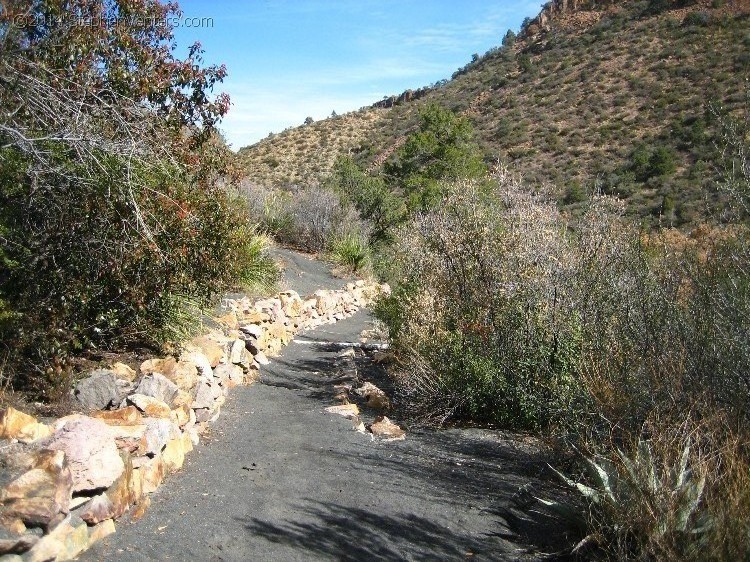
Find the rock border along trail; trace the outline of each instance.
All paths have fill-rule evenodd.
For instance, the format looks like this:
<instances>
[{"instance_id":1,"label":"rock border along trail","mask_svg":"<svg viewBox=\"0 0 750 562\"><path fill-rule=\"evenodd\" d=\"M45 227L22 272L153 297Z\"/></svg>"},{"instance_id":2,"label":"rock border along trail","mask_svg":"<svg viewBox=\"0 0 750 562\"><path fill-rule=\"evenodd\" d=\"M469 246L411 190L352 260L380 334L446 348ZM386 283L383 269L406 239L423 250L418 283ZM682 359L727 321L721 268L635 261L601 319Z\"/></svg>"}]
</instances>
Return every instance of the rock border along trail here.
<instances>
[{"instance_id":1,"label":"rock border along trail","mask_svg":"<svg viewBox=\"0 0 750 562\"><path fill-rule=\"evenodd\" d=\"M92 371L75 385L72 398L81 412L44 423L10 407L0 412L0 444L0 557L4 560L70 560L98 541L116 531L114 522L127 513L136 519L145 513L155 492L168 475L182 469L186 455L195 448L218 417L231 389L258 380L261 365L265 365L300 331L348 318L386 287L355 280L342 289L320 289L304 300L293 289L285 290L273 298L252 301L246 297L223 300L224 313L215 319L224 329L210 331L182 345L180 356L154 357L141 363L137 371L122 363ZM310 262L313 283L324 266Z\"/></svg>"},{"instance_id":2,"label":"rock border along trail","mask_svg":"<svg viewBox=\"0 0 750 562\"><path fill-rule=\"evenodd\" d=\"M255 304L237 300L225 303L233 313L222 319L230 337L211 336L223 353L208 344L177 360L149 363L137 382L125 383L105 373L94 374L103 380L83 386L82 399L126 407L57 421L51 426L28 420L16 444L29 459L18 471L18 480L28 479L28 470L57 484L46 487L47 534L26 534L17 551L28 550L18 560L68 559L80 555L80 560L503 560L536 559L535 551L521 544L539 539L515 535L507 508L519 487L530 482L544 489L538 475L544 459L536 446L487 430L408 431L383 416L390 407L387 378L371 357L380 347L377 341L361 339L372 328L370 315L353 303L367 300L367 286L349 284L346 293L319 292L314 299L297 299L291 291ZM289 265L286 278L290 290L341 286L320 263L288 251L278 252ZM103 462L88 467L80 450L67 445L77 430L96 435L92 423L115 430L116 439L89 439L91 452ZM39 445L57 440L56 450L41 454ZM289 322L285 332L277 324L279 310ZM14 425L6 411L3 431ZM250 379L256 384L234 387L236 382ZM5 479L2 498L11 497ZM197 374L184 365L193 362Z\"/></svg>"}]
</instances>

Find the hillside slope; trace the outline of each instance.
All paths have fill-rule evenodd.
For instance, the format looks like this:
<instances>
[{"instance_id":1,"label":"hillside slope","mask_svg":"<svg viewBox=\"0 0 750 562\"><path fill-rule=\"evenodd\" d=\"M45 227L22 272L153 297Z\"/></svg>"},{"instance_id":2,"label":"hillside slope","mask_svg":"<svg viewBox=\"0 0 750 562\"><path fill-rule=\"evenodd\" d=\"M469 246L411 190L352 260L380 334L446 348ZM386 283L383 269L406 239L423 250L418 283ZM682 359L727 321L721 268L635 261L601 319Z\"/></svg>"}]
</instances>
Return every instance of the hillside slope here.
<instances>
[{"instance_id":1,"label":"hillside slope","mask_svg":"<svg viewBox=\"0 0 750 562\"><path fill-rule=\"evenodd\" d=\"M248 178L264 184L275 185L308 185L317 182L321 176L330 171L338 154L347 154L366 143L370 132L377 129L387 110L371 108L364 110L330 118L299 127L289 129L277 135L271 135L255 145L239 150Z\"/></svg>"},{"instance_id":2,"label":"hillside slope","mask_svg":"<svg viewBox=\"0 0 750 562\"><path fill-rule=\"evenodd\" d=\"M598 189L627 199L630 211L654 223L679 225L698 222L721 203L715 188L719 159L709 103L735 113L742 110L750 67L750 0L713 0L672 3L658 0L615 3L557 0L526 26L516 41L494 49L412 101L387 100L368 109L291 130L239 151L252 181L277 185L315 183L329 171L336 154L351 153L362 166L377 170L403 136L415 127L418 108L433 101L470 117L488 162L499 160L523 173L528 181L551 190L564 204L574 208L589 190Z\"/></svg>"}]
</instances>

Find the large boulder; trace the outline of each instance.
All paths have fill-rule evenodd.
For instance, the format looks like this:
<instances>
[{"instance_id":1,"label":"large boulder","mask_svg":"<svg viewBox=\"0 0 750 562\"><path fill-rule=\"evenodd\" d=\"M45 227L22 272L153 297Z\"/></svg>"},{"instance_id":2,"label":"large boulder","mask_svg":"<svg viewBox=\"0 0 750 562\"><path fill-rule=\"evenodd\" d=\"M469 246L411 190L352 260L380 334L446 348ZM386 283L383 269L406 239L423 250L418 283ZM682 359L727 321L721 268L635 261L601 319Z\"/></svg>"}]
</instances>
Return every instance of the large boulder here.
<instances>
[{"instance_id":1,"label":"large boulder","mask_svg":"<svg viewBox=\"0 0 750 562\"><path fill-rule=\"evenodd\" d=\"M150 374L157 373L162 375L177 385L180 389L189 390L194 387L198 380L198 369L196 364L192 361L181 359L179 361L172 357L151 359L143 362L140 368L143 374Z\"/></svg>"},{"instance_id":2,"label":"large boulder","mask_svg":"<svg viewBox=\"0 0 750 562\"><path fill-rule=\"evenodd\" d=\"M142 491L143 495L153 493L163 482L166 472L165 466L160 454L153 458L146 460L138 470L140 480L142 484Z\"/></svg>"},{"instance_id":3,"label":"large boulder","mask_svg":"<svg viewBox=\"0 0 750 562\"><path fill-rule=\"evenodd\" d=\"M240 327L240 331L247 335L252 337L256 339L256 340L261 338L263 334L263 327L257 324L246 324Z\"/></svg>"},{"instance_id":4,"label":"large boulder","mask_svg":"<svg viewBox=\"0 0 750 562\"><path fill-rule=\"evenodd\" d=\"M261 324L271 321L271 315L266 312L261 311L257 310L248 310L242 312L241 318L242 322L246 324Z\"/></svg>"},{"instance_id":5,"label":"large boulder","mask_svg":"<svg viewBox=\"0 0 750 562\"><path fill-rule=\"evenodd\" d=\"M174 357L169 357L165 358L151 358L142 362L140 366L140 370L143 375L146 375L155 373L164 374L164 372L170 369L175 365L177 361Z\"/></svg>"},{"instance_id":6,"label":"large boulder","mask_svg":"<svg viewBox=\"0 0 750 562\"><path fill-rule=\"evenodd\" d=\"M401 440L405 438L406 432L400 427L385 416L379 416L370 427L370 430L374 436L389 440Z\"/></svg>"},{"instance_id":7,"label":"large boulder","mask_svg":"<svg viewBox=\"0 0 750 562\"><path fill-rule=\"evenodd\" d=\"M134 426L142 423L142 416L136 407L131 405L121 409L95 412L90 416L103 421L108 425L113 426Z\"/></svg>"},{"instance_id":8,"label":"large boulder","mask_svg":"<svg viewBox=\"0 0 750 562\"><path fill-rule=\"evenodd\" d=\"M88 525L78 517L69 515L48 534L41 538L25 555L23 559L27 562L45 562L53 560L72 560L90 546Z\"/></svg>"},{"instance_id":9,"label":"large boulder","mask_svg":"<svg viewBox=\"0 0 750 562\"><path fill-rule=\"evenodd\" d=\"M359 416L359 409L356 404L341 404L343 405L332 406L325 408L325 411L332 414L340 415L348 419L353 419Z\"/></svg>"},{"instance_id":10,"label":"large boulder","mask_svg":"<svg viewBox=\"0 0 750 562\"><path fill-rule=\"evenodd\" d=\"M198 383L199 377L198 368L196 364L191 361L186 361L180 360L174 364L172 369L164 373L164 375L177 385L181 389L187 391L191 390Z\"/></svg>"},{"instance_id":11,"label":"large boulder","mask_svg":"<svg viewBox=\"0 0 750 562\"><path fill-rule=\"evenodd\" d=\"M21 521L25 526L46 527L55 522L61 520L68 511L72 492L72 476L63 451L21 449L23 448L11 448L3 453L0 462L3 468L3 480L9 480L0 490L0 524L11 526L14 521Z\"/></svg>"},{"instance_id":12,"label":"large boulder","mask_svg":"<svg viewBox=\"0 0 750 562\"><path fill-rule=\"evenodd\" d=\"M143 438L145 442L145 454L154 455L159 454L169 441L181 435L178 426L173 421L166 419L159 419L147 418L143 420L146 428Z\"/></svg>"},{"instance_id":13,"label":"large boulder","mask_svg":"<svg viewBox=\"0 0 750 562\"><path fill-rule=\"evenodd\" d=\"M214 377L219 380L220 384L225 388L230 388L242 384L244 380L244 376L243 369L237 365L231 364L219 364L214 371Z\"/></svg>"},{"instance_id":14,"label":"large boulder","mask_svg":"<svg viewBox=\"0 0 750 562\"><path fill-rule=\"evenodd\" d=\"M238 321L237 316L234 312L230 311L225 314L214 318L215 321L222 325L230 330L236 330L238 327Z\"/></svg>"},{"instance_id":15,"label":"large boulder","mask_svg":"<svg viewBox=\"0 0 750 562\"><path fill-rule=\"evenodd\" d=\"M361 387L354 390L355 393L366 399L367 406L373 409L382 410L390 409L391 406L390 401L384 392L373 384L369 382L365 382Z\"/></svg>"},{"instance_id":16,"label":"large boulder","mask_svg":"<svg viewBox=\"0 0 750 562\"><path fill-rule=\"evenodd\" d=\"M214 405L214 394L212 390L212 386L205 382L202 381L196 386L193 398L192 409L212 409Z\"/></svg>"},{"instance_id":17,"label":"large boulder","mask_svg":"<svg viewBox=\"0 0 750 562\"><path fill-rule=\"evenodd\" d=\"M133 394L128 397L127 401L148 417L153 418L160 418L169 419L171 414L171 407L164 402L151 396L140 394Z\"/></svg>"},{"instance_id":18,"label":"large boulder","mask_svg":"<svg viewBox=\"0 0 750 562\"><path fill-rule=\"evenodd\" d=\"M337 302L335 291L323 290L319 290L314 293L313 297L316 301L316 308L319 314L326 314L335 310Z\"/></svg>"},{"instance_id":19,"label":"large boulder","mask_svg":"<svg viewBox=\"0 0 750 562\"><path fill-rule=\"evenodd\" d=\"M278 294L282 305L282 309L285 315L290 318L296 318L301 315L303 308L303 302L298 293L294 291L290 290Z\"/></svg>"},{"instance_id":20,"label":"large boulder","mask_svg":"<svg viewBox=\"0 0 750 562\"><path fill-rule=\"evenodd\" d=\"M189 435L185 433L169 442L166 446L162 454L162 458L164 463L165 469L168 473L172 473L180 469L183 465L186 454L193 450L193 445Z\"/></svg>"},{"instance_id":21,"label":"large boulder","mask_svg":"<svg viewBox=\"0 0 750 562\"><path fill-rule=\"evenodd\" d=\"M113 404L118 404L122 398L117 374L109 370L100 369L92 372L90 376L78 382L73 389L73 396L79 406L85 410L102 410L107 408Z\"/></svg>"},{"instance_id":22,"label":"large boulder","mask_svg":"<svg viewBox=\"0 0 750 562\"><path fill-rule=\"evenodd\" d=\"M113 434L108 425L100 420L83 416L67 422L54 434L40 443L41 447L64 452L70 467L73 483L73 492L88 491L108 487L121 475L125 468L116 446Z\"/></svg>"},{"instance_id":23,"label":"large boulder","mask_svg":"<svg viewBox=\"0 0 750 562\"><path fill-rule=\"evenodd\" d=\"M0 528L0 559L11 562L24 560L19 555L25 553L35 545L39 540L38 536L32 534L4 533Z\"/></svg>"},{"instance_id":24,"label":"large boulder","mask_svg":"<svg viewBox=\"0 0 750 562\"><path fill-rule=\"evenodd\" d=\"M120 380L124 380L128 382L133 382L136 378L137 372L129 366L121 362L117 362L108 369L114 373Z\"/></svg>"},{"instance_id":25,"label":"large boulder","mask_svg":"<svg viewBox=\"0 0 750 562\"><path fill-rule=\"evenodd\" d=\"M152 373L143 377L137 388L135 390L135 394L140 394L153 397L171 406L174 399L177 395L179 390L178 386L163 375L158 373Z\"/></svg>"},{"instance_id":26,"label":"large boulder","mask_svg":"<svg viewBox=\"0 0 750 562\"><path fill-rule=\"evenodd\" d=\"M34 417L10 407L0 411L0 438L5 439L14 439L26 443L30 443L49 436L52 432L52 428L39 422Z\"/></svg>"},{"instance_id":27,"label":"large boulder","mask_svg":"<svg viewBox=\"0 0 750 562\"><path fill-rule=\"evenodd\" d=\"M249 365L251 359L246 348L246 344L244 340L240 339L235 339L232 343L230 355L230 363L237 365Z\"/></svg>"},{"instance_id":28,"label":"large boulder","mask_svg":"<svg viewBox=\"0 0 750 562\"><path fill-rule=\"evenodd\" d=\"M195 337L190 344L196 348L195 350L202 352L208 359L212 368L220 363L225 354L224 346L218 342L219 337L217 334L213 337L210 335Z\"/></svg>"},{"instance_id":29,"label":"large boulder","mask_svg":"<svg viewBox=\"0 0 750 562\"><path fill-rule=\"evenodd\" d=\"M133 466L129 454L122 457L126 468L121 475L106 492L94 497L84 508L80 517L90 525L95 525L109 519L116 519L120 517L135 503L140 499L134 491L133 480Z\"/></svg>"},{"instance_id":30,"label":"large boulder","mask_svg":"<svg viewBox=\"0 0 750 562\"><path fill-rule=\"evenodd\" d=\"M195 349L191 350L187 350L181 354L180 359L181 362L189 362L195 365L198 371L199 378L202 378L209 381L212 376L212 371L213 367L210 360L202 351Z\"/></svg>"}]
</instances>

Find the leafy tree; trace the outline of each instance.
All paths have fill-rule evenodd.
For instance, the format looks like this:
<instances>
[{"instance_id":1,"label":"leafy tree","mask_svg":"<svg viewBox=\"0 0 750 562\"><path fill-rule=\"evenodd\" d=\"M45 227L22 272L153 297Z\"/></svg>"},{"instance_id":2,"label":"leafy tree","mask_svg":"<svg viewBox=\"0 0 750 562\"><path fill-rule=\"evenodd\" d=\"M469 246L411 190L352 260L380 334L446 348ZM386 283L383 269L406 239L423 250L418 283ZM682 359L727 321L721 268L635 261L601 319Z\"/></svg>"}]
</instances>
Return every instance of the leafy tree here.
<instances>
[{"instance_id":1,"label":"leafy tree","mask_svg":"<svg viewBox=\"0 0 750 562\"><path fill-rule=\"evenodd\" d=\"M649 168L650 152L648 148L645 144L639 144L631 154L631 169L638 180L643 181L648 178Z\"/></svg>"},{"instance_id":2,"label":"leafy tree","mask_svg":"<svg viewBox=\"0 0 750 562\"><path fill-rule=\"evenodd\" d=\"M18 98L24 93L38 95L41 108L64 110L54 121L40 121L55 115L39 115L36 120L22 113L4 127L4 132L16 137L33 124L41 128L59 126L66 124L76 101L86 100L93 105L102 106L123 118L127 104L145 104L176 131L188 126L203 133L192 140L206 141L214 126L229 109L229 97L222 94L211 100L208 93L227 75L225 66L203 67L201 44L193 44L185 61L175 57L173 30L168 23L180 13L176 1L164 4L154 0L134 2L123 0L20 0L9 5L0 15L0 40L2 59L3 104L26 101L7 98L8 93ZM45 85L58 91L58 98L45 89ZM16 84L10 80L24 76L28 78ZM57 101L60 107L49 107ZM68 143L76 135L69 134Z\"/></svg>"},{"instance_id":3,"label":"leafy tree","mask_svg":"<svg viewBox=\"0 0 750 562\"><path fill-rule=\"evenodd\" d=\"M203 66L201 45L193 45L184 61L176 57L173 30L169 24L179 12L177 4L146 0L20 0L4 4L0 17L0 309L0 354L6 362L6 374L16 374L16 382L38 390L49 398L70 371L69 353L119 345L136 339L160 342L179 331L181 303L204 299L248 273L251 233L240 209L214 181L218 174L228 172L229 152L214 128L229 108L228 96L211 94L227 73L223 66ZM35 370L16 368L31 363Z\"/></svg>"},{"instance_id":4,"label":"leafy tree","mask_svg":"<svg viewBox=\"0 0 750 562\"><path fill-rule=\"evenodd\" d=\"M512 47L515 43L516 39L516 35L512 30L508 29L502 40L502 45L506 47Z\"/></svg>"},{"instance_id":5,"label":"leafy tree","mask_svg":"<svg viewBox=\"0 0 750 562\"><path fill-rule=\"evenodd\" d=\"M650 148L646 144L641 144L635 149L631 155L631 169L639 181L646 181L652 177L667 176L673 174L676 170L676 158L674 152L669 147L660 146L654 149Z\"/></svg>"},{"instance_id":6,"label":"leafy tree","mask_svg":"<svg viewBox=\"0 0 750 562\"><path fill-rule=\"evenodd\" d=\"M660 146L653 152L649 160L649 176L665 176L673 174L676 170L677 166L675 160L675 155L672 150L664 146Z\"/></svg>"},{"instance_id":7,"label":"leafy tree","mask_svg":"<svg viewBox=\"0 0 750 562\"><path fill-rule=\"evenodd\" d=\"M458 116L452 112L436 104L431 104L420 110L420 129L409 136L403 146L398 150L395 161L388 163L385 168L385 172L404 193L410 210L424 210L433 206L439 201L442 191L439 183L443 180L452 180L462 178L479 178L487 174L479 146L473 140L474 135L472 126L467 118Z\"/></svg>"},{"instance_id":8,"label":"leafy tree","mask_svg":"<svg viewBox=\"0 0 750 562\"><path fill-rule=\"evenodd\" d=\"M523 72L530 72L533 68L533 64L530 56L526 53L522 53L518 55L517 60L519 69Z\"/></svg>"},{"instance_id":9,"label":"leafy tree","mask_svg":"<svg viewBox=\"0 0 750 562\"><path fill-rule=\"evenodd\" d=\"M331 187L343 198L351 202L363 218L372 224L371 241L374 244L389 241L392 229L403 221L406 217L406 210L404 200L387 187L383 178L370 176L365 173L348 157L340 157L335 164L333 173L329 181Z\"/></svg>"}]
</instances>

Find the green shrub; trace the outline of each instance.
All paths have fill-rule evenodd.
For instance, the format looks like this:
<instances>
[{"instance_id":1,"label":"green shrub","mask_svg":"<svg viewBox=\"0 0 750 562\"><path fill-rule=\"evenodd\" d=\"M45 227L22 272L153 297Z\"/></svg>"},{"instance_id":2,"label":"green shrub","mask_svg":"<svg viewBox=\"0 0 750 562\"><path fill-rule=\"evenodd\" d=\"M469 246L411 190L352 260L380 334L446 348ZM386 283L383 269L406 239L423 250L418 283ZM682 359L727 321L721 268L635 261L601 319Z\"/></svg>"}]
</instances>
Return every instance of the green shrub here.
<instances>
[{"instance_id":1,"label":"green shrub","mask_svg":"<svg viewBox=\"0 0 750 562\"><path fill-rule=\"evenodd\" d=\"M683 25L688 26L692 26L705 27L709 25L711 21L711 17L709 13L705 12L691 12L685 17L683 21Z\"/></svg>"},{"instance_id":2,"label":"green shrub","mask_svg":"<svg viewBox=\"0 0 750 562\"><path fill-rule=\"evenodd\" d=\"M66 394L72 377L73 356L133 345L157 345L192 332L198 310L219 292L244 281L270 279L270 272L256 270L261 261L250 231L247 212L230 200L216 179L227 170L229 150L215 134L214 126L230 106L226 96L209 94L227 73L223 67L204 67L198 44L189 49L187 60L175 59L173 28L155 23L172 20L177 4L143 3L128 6L126 20L101 19L107 28L72 26L67 19L50 16L64 12L64 2L52 0L27 7L36 23L18 27L15 8L0 12L0 26L4 48L0 63L0 261L0 337L6 373L11 375L15 385L50 400ZM93 15L122 11L123 1L82 2Z\"/></svg>"},{"instance_id":3,"label":"green shrub","mask_svg":"<svg viewBox=\"0 0 750 562\"><path fill-rule=\"evenodd\" d=\"M645 182L652 178L673 175L677 168L676 155L672 149L664 146L660 146L653 148L641 143L631 154L631 160L630 169L639 181Z\"/></svg>"},{"instance_id":4,"label":"green shrub","mask_svg":"<svg viewBox=\"0 0 750 562\"><path fill-rule=\"evenodd\" d=\"M250 293L269 294L273 292L279 280L280 271L274 260L267 252L271 242L266 236L259 234L254 227L245 226L236 230L235 239L236 247L233 259L236 272L236 279L233 283L239 288Z\"/></svg>"},{"instance_id":5,"label":"green shrub","mask_svg":"<svg viewBox=\"0 0 750 562\"><path fill-rule=\"evenodd\" d=\"M334 171L325 184L344 200L352 204L356 209L361 217L371 225L370 242L375 245L390 241L393 229L404 221L406 217L406 206L404 200L391 189L386 184L382 177L367 176L349 157L340 157L334 165Z\"/></svg>"},{"instance_id":6,"label":"green shrub","mask_svg":"<svg viewBox=\"0 0 750 562\"><path fill-rule=\"evenodd\" d=\"M137 342L157 345L184 332L193 321L185 310L196 311L224 288L239 284L272 282L275 272L250 228L244 208L228 198L222 189L193 186L176 169L142 169L101 157L109 166L107 174L84 181L69 181L65 177L47 178L60 190L37 194L26 177L21 184L0 184L0 197L3 202L0 221L5 234L3 252L7 268L0 279L0 295L12 313L6 317L13 321L3 322L4 341L15 341L13 353L20 363L31 355L41 365L49 364L58 374L64 369L70 355L100 349L111 349ZM48 375L19 370L16 383L28 389L49 395ZM126 182L125 173L142 190L129 192L111 189L116 182ZM137 205L145 223L128 223L124 219L131 205ZM58 157L59 166L75 166L64 153Z\"/></svg>"},{"instance_id":7,"label":"green shrub","mask_svg":"<svg viewBox=\"0 0 750 562\"><path fill-rule=\"evenodd\" d=\"M563 200L564 203L569 204L579 203L588 200L588 196L586 192L579 182L574 180L575 181L570 182L566 190Z\"/></svg>"},{"instance_id":8,"label":"green shrub","mask_svg":"<svg viewBox=\"0 0 750 562\"><path fill-rule=\"evenodd\" d=\"M649 164L648 173L649 177L670 175L674 173L677 167L675 154L672 150L666 147L660 146L653 151L649 160Z\"/></svg>"},{"instance_id":9,"label":"green shrub","mask_svg":"<svg viewBox=\"0 0 750 562\"><path fill-rule=\"evenodd\" d=\"M469 121L436 104L429 104L420 111L420 130L408 136L403 146L397 151L395 160L388 163L385 167L386 177L402 190L406 196L408 209L412 211L427 210L439 203L441 196L441 181L462 178L482 178L486 171L478 145L473 140L473 129Z\"/></svg>"},{"instance_id":10,"label":"green shrub","mask_svg":"<svg viewBox=\"0 0 750 562\"><path fill-rule=\"evenodd\" d=\"M397 279L408 287L408 305L395 305L392 297L374 310L390 328L395 348L404 351L405 367L398 380L411 409L417 416L446 418L473 419L510 427L540 429L554 425L567 426L583 398L574 375L580 349L580 329L577 318L564 313L566 302L563 292L550 303L550 286L545 285L562 274L557 257L564 241L564 226L555 208L522 194L513 182L499 186L497 196L485 192L482 182L461 181L441 187L447 193L440 208L416 217L399 232L394 251Z\"/></svg>"},{"instance_id":11,"label":"green shrub","mask_svg":"<svg viewBox=\"0 0 750 562\"><path fill-rule=\"evenodd\" d=\"M369 247L366 240L360 233L354 232L350 232L336 237L329 246L328 255L333 262L343 266L353 273L361 273L370 263L370 256Z\"/></svg>"}]
</instances>

